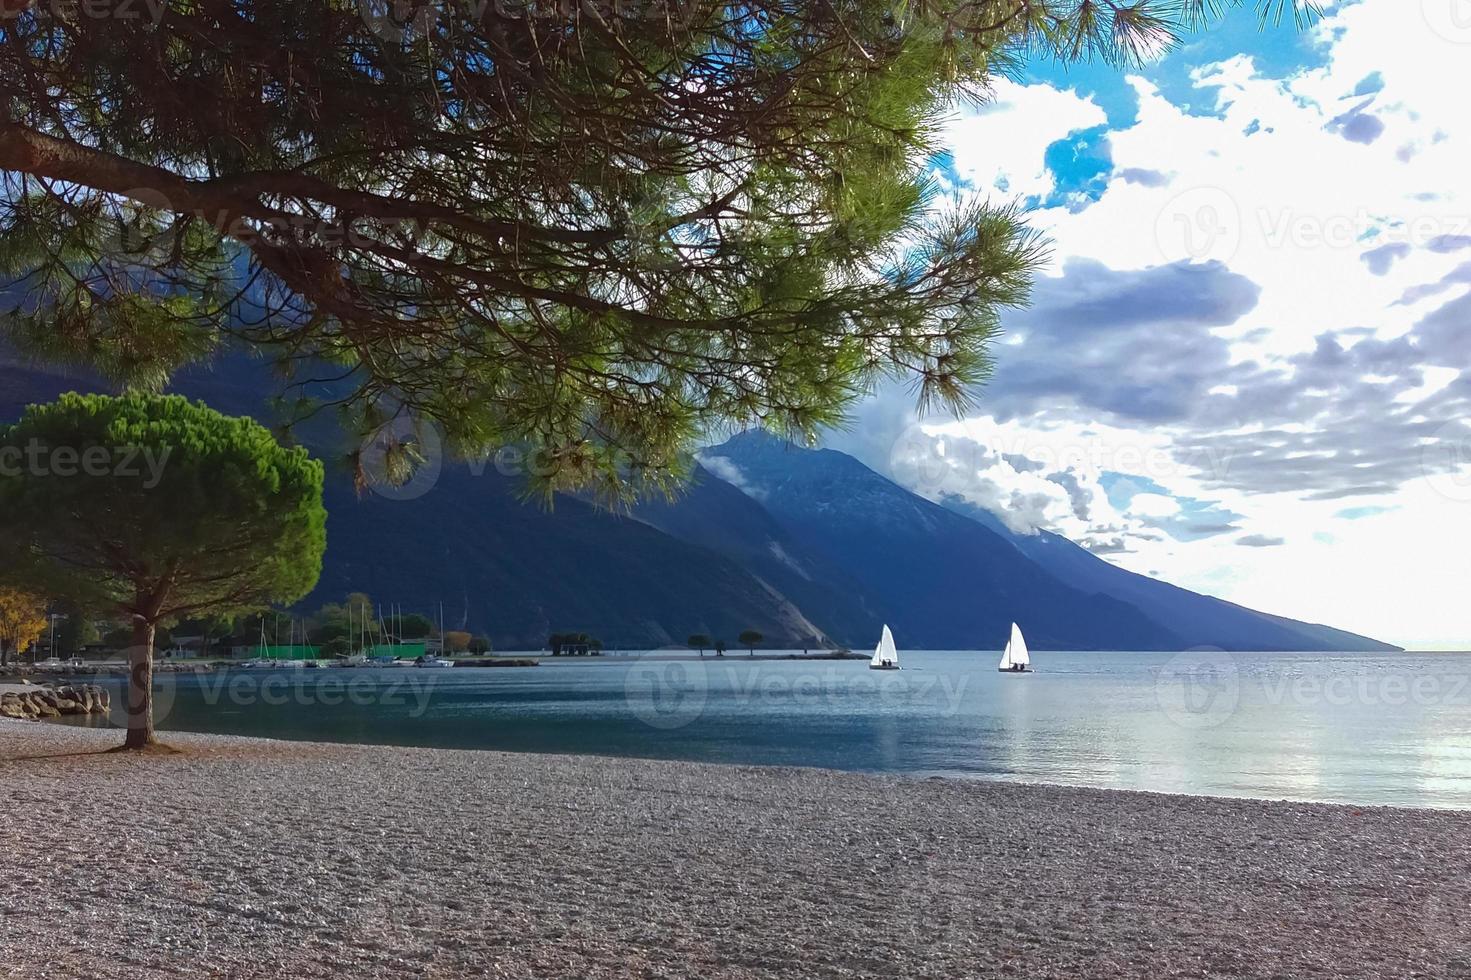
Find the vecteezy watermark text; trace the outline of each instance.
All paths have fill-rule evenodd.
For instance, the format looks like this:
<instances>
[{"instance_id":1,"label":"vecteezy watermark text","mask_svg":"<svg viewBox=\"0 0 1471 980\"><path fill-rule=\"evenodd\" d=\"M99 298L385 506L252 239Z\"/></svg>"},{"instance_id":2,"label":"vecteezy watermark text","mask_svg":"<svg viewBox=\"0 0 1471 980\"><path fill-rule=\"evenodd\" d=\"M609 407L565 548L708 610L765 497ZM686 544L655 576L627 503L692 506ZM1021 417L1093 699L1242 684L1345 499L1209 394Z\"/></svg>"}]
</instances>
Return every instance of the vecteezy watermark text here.
<instances>
[{"instance_id":1,"label":"vecteezy watermark text","mask_svg":"<svg viewBox=\"0 0 1471 980\"><path fill-rule=\"evenodd\" d=\"M98 478L111 477L142 480L142 487L150 490L158 487L172 452L172 447L161 448L132 446L109 447L96 445L83 448L51 445L38 440L32 440L21 446L0 446L0 478L13 478L23 476L70 478L81 476Z\"/></svg>"},{"instance_id":2,"label":"vecteezy watermark text","mask_svg":"<svg viewBox=\"0 0 1471 980\"><path fill-rule=\"evenodd\" d=\"M825 703L837 706L854 703L897 702L928 705L931 714L948 718L959 714L971 679L967 676L952 676L942 671L887 673L877 677L850 663L843 667L830 663L825 665L757 664L749 667L738 662L720 664L707 660L670 659L650 654L631 666L625 678L625 701L635 717L651 727L669 731L691 725L705 714L712 689L718 691L720 704L747 710L754 704L802 704Z\"/></svg>"},{"instance_id":3,"label":"vecteezy watermark text","mask_svg":"<svg viewBox=\"0 0 1471 980\"><path fill-rule=\"evenodd\" d=\"M1166 716L1181 728L1198 730L1218 727L1233 719L1244 700L1261 709L1305 709L1354 707L1375 708L1413 707L1471 707L1471 675L1456 671L1386 669L1370 664L1331 673L1313 673L1294 663L1253 665L1249 673L1243 670L1237 656L1216 648L1200 648L1179 654L1154 672L1157 703Z\"/></svg>"},{"instance_id":4,"label":"vecteezy watermark text","mask_svg":"<svg viewBox=\"0 0 1471 980\"><path fill-rule=\"evenodd\" d=\"M74 23L80 20L106 20L120 22L147 22L156 26L162 22L166 6L166 0L38 0L0 13L0 22L25 14L43 18L50 18L66 23Z\"/></svg>"},{"instance_id":5,"label":"vecteezy watermark text","mask_svg":"<svg viewBox=\"0 0 1471 980\"><path fill-rule=\"evenodd\" d=\"M221 703L237 706L262 705L277 707L288 705L334 707L348 705L356 707L410 707L409 718L419 718L427 711L435 685L433 679L405 671L409 676L386 679L362 676L343 680L334 677L276 674L258 678L246 675L216 675L203 681L200 687L205 703L213 707Z\"/></svg>"}]
</instances>

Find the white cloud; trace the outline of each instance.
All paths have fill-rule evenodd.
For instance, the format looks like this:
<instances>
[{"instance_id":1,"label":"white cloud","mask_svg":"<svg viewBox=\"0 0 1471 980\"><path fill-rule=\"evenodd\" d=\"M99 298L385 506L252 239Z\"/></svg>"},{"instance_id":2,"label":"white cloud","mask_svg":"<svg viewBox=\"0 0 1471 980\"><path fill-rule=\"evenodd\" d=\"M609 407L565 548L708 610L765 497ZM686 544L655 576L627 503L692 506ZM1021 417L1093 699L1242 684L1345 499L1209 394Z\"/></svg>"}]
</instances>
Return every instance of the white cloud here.
<instances>
[{"instance_id":1,"label":"white cloud","mask_svg":"<svg viewBox=\"0 0 1471 980\"><path fill-rule=\"evenodd\" d=\"M727 457L703 453L696 455L700 465L721 480L734 486L750 497L759 500L765 497L764 491L748 482L737 464Z\"/></svg>"},{"instance_id":2,"label":"white cloud","mask_svg":"<svg viewBox=\"0 0 1471 980\"><path fill-rule=\"evenodd\" d=\"M1161 494L1151 493L1142 493L1134 496L1127 505L1126 512L1131 515L1135 516L1161 518L1174 516L1180 513L1180 503L1173 497Z\"/></svg>"},{"instance_id":3,"label":"white cloud","mask_svg":"<svg viewBox=\"0 0 1471 980\"><path fill-rule=\"evenodd\" d=\"M1003 78L994 83L992 100L981 106L965 106L957 109L945 123L942 141L950 149L957 174L981 196L1003 199L1048 195L1055 183L1043 160L1047 147L1073 132L1105 124L1107 116L1095 102L1049 85L1023 85Z\"/></svg>"},{"instance_id":4,"label":"white cloud","mask_svg":"<svg viewBox=\"0 0 1471 980\"><path fill-rule=\"evenodd\" d=\"M1471 275L1451 275L1471 254L1437 240L1471 234L1471 116L1463 108L1471 83L1471 28L1435 13L1444 5L1365 0L1333 6L1314 32L1322 63L1273 78L1248 55L1196 66L1191 103L1213 105L1214 116L1187 113L1145 77L1128 79L1140 102L1136 123L1108 134L1115 172L1101 198L1084 210L1048 209L1032 218L1054 241L1054 278L1068 260L1091 259L1117 271L1144 270L1178 261L1217 262L1261 287L1258 302L1235 322L1207 329L1229 343L1229 364L1299 378L1300 392L1325 381L1304 366L1327 333L1343 348L1405 338L1424 317L1465 292ZM1240 378L1203 387L1202 396L1241 406L1241 417L1213 416L1208 434L1173 420L1138 428L1058 398L1048 413L1001 420L986 414L925 430L972 447L924 480L899 452L877 462L930 496L952 491L998 511L1015 528L1050 527L1086 543L1118 535L1128 550L1109 559L1137 571L1262 609L1351 629L1416 646L1471 643L1471 624L1457 614L1471 567L1471 489L1442 469L1405 467L1393 492L1355 499L1314 499L1308 492L1245 492L1245 473L1277 461L1309 471L1318 457L1297 443L1333 420L1307 411L1297 424L1264 423L1252 412L1254 391ZM1105 121L1098 104L1059 85L1001 83L988 110L961 114L946 127L958 172L982 197L1047 197L1055 185L1042 160L1049 143ZM1384 398L1414 425L1443 417L1430 406L1469 381L1458 364L1423 369L1420 381ZM1240 531L1184 540L1156 531L1158 522L1181 520L1179 501L1193 497L1239 516ZM1257 446L1261 459L1222 460L1218 473L1205 472L1181 451L1208 436L1236 436L1233 447ZM1137 493L1121 512L1110 504L1100 482L1105 471L1144 476L1169 493ZM1020 332L997 348L998 371L1031 354ZM1404 458L1446 449L1444 436L1411 436ZM1371 420L1345 415L1337 446L1347 446ZM898 433L904 425L886 401L874 432ZM1368 366L1356 380L1366 392L1395 378ZM1386 508L1345 519L1345 507L1367 503Z\"/></svg>"}]
</instances>

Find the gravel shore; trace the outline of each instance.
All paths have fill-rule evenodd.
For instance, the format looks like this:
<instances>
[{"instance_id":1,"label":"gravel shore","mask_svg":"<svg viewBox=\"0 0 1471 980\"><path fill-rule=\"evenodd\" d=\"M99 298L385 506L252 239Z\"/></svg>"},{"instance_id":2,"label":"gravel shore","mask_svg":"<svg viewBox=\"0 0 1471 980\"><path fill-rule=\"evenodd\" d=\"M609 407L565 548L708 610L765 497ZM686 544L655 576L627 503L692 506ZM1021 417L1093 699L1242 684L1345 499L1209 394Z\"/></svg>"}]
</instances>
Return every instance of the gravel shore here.
<instances>
[{"instance_id":1,"label":"gravel shore","mask_svg":"<svg viewBox=\"0 0 1471 980\"><path fill-rule=\"evenodd\" d=\"M119 733L0 719L0 977L194 977L349 978L465 976L635 978L899 977L1138 978L1471 977L1471 813L1337 807L635 760L293 743L170 733L182 755L139 758L98 753L118 743Z\"/></svg>"}]
</instances>

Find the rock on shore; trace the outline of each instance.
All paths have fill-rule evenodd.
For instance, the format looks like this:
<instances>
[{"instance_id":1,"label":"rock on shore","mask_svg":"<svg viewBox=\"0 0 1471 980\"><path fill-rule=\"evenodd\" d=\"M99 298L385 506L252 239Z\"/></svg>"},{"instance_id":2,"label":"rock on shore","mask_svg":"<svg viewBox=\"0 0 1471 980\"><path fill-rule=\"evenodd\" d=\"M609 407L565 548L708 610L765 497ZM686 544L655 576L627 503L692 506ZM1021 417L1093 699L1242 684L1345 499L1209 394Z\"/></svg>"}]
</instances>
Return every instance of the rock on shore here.
<instances>
[{"instance_id":1,"label":"rock on shore","mask_svg":"<svg viewBox=\"0 0 1471 980\"><path fill-rule=\"evenodd\" d=\"M110 692L100 686L88 684L74 685L63 684L45 687L6 685L0 691L0 718L31 720L81 715L106 715L110 708Z\"/></svg>"},{"instance_id":2,"label":"rock on shore","mask_svg":"<svg viewBox=\"0 0 1471 980\"><path fill-rule=\"evenodd\" d=\"M1014 978L1018 980L1261 978L1439 978L1471 976L1471 813L1327 806L620 759L277 742L169 733L181 756L104 755L120 732L0 721L0 797L9 841L0 849L0 976L304 978L475 977L620 978Z\"/></svg>"},{"instance_id":3,"label":"rock on shore","mask_svg":"<svg viewBox=\"0 0 1471 980\"><path fill-rule=\"evenodd\" d=\"M124 678L130 675L130 667L124 660L89 664L80 667L64 664L60 667L29 664L13 664L0 668L0 684L6 679L24 682L45 678L110 676ZM217 668L213 662L186 661L155 661L154 674L177 673L211 673Z\"/></svg>"}]
</instances>

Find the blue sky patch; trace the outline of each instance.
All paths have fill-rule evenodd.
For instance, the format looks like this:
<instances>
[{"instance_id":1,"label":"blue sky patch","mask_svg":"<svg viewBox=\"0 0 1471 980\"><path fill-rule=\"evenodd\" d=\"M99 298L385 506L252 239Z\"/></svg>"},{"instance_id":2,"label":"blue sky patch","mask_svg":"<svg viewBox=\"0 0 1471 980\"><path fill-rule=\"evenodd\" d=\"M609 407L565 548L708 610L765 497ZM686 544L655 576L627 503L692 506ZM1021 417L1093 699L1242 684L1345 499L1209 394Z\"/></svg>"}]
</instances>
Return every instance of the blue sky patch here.
<instances>
[{"instance_id":1,"label":"blue sky patch","mask_svg":"<svg viewBox=\"0 0 1471 980\"><path fill-rule=\"evenodd\" d=\"M1100 474L1099 482L1112 506L1119 511L1128 511L1135 497L1141 494L1154 494L1169 497L1177 503L1180 509L1178 513L1167 517L1133 516L1146 526L1162 531L1178 541L1186 542L1239 532L1242 528L1239 522L1244 516L1221 506L1218 501L1206 500L1176 495L1151 478L1112 471L1105 471Z\"/></svg>"},{"instance_id":2,"label":"blue sky patch","mask_svg":"<svg viewBox=\"0 0 1471 980\"><path fill-rule=\"evenodd\" d=\"M1054 179L1054 190L1041 204L1045 207L1064 207L1075 214L1103 196L1114 168L1108 138L1109 127L1105 125L1072 132L1069 136L1050 145L1044 153L1044 163Z\"/></svg>"},{"instance_id":3,"label":"blue sky patch","mask_svg":"<svg viewBox=\"0 0 1471 980\"><path fill-rule=\"evenodd\" d=\"M1249 53L1260 71L1273 77L1283 77L1325 65L1325 49L1314 41L1312 32L1297 30L1290 20L1277 26L1261 24L1251 10L1236 9L1200 34L1187 36L1185 42L1156 63L1126 71L1098 60L1071 66L1039 59L1028 63L1020 80L1026 83L1044 82L1059 88L1072 88L1081 96L1090 97L1105 111L1109 127L1116 130L1131 127L1138 119L1138 97L1125 78L1132 73L1147 80L1182 111L1190 115L1219 117L1215 89L1199 90L1191 76L1200 67ZM1375 84L1372 75L1359 85Z\"/></svg>"},{"instance_id":4,"label":"blue sky patch","mask_svg":"<svg viewBox=\"0 0 1471 980\"><path fill-rule=\"evenodd\" d=\"M1383 90L1384 82L1381 72L1375 71L1360 81L1351 95L1357 97L1375 94Z\"/></svg>"},{"instance_id":5,"label":"blue sky patch","mask_svg":"<svg viewBox=\"0 0 1471 980\"><path fill-rule=\"evenodd\" d=\"M1391 512L1400 509L1396 506L1369 505L1343 509L1334 514L1336 518L1347 520L1358 520Z\"/></svg>"}]
</instances>

